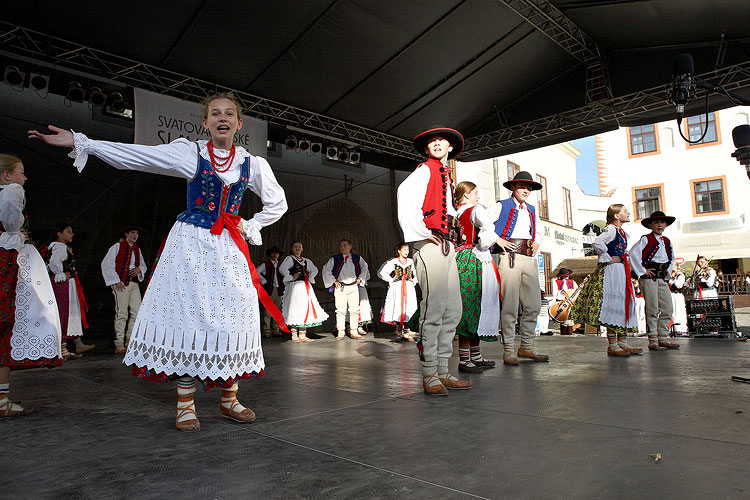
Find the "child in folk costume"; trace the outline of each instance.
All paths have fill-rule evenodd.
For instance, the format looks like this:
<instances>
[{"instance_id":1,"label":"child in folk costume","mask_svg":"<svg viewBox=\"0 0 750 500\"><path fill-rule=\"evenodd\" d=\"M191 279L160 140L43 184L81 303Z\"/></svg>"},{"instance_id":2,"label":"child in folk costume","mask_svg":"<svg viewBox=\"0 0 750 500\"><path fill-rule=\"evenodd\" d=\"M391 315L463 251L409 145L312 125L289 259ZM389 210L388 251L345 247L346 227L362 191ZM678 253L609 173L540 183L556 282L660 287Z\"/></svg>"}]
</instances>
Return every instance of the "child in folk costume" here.
<instances>
[{"instance_id":1,"label":"child in folk costume","mask_svg":"<svg viewBox=\"0 0 750 500\"><path fill-rule=\"evenodd\" d=\"M495 221L496 250L503 252L498 256L498 266L501 280L501 288L503 303L500 328L504 345L503 354L504 365L518 365L518 358L530 359L535 362L545 362L549 360L548 355L536 353L533 349L537 319L541 309L540 286L538 276L538 265L536 256L543 237L535 208L527 200L532 191L541 189L542 185L534 180L529 172L521 171L502 185L512 192L511 197L498 202L490 210ZM517 352L513 351L517 323L520 327L521 342ZM523 308L519 322L519 307Z\"/></svg>"},{"instance_id":2,"label":"child in folk costume","mask_svg":"<svg viewBox=\"0 0 750 500\"><path fill-rule=\"evenodd\" d=\"M636 307L638 319L638 335L641 336L646 335L648 331L646 319L646 302L637 279L631 279L632 284L636 301Z\"/></svg>"},{"instance_id":3,"label":"child in folk costume","mask_svg":"<svg viewBox=\"0 0 750 500\"><path fill-rule=\"evenodd\" d=\"M465 181L456 184L455 195L460 232L459 243L456 254L456 260L463 308L461 319L456 329L459 340L459 371L475 373L495 366L495 362L484 359L480 351L480 340L497 341L497 329L500 319L500 279L498 270L489 251L495 239L494 222L483 206L478 205L479 191L474 183Z\"/></svg>"},{"instance_id":4,"label":"child in folk costume","mask_svg":"<svg viewBox=\"0 0 750 500\"><path fill-rule=\"evenodd\" d=\"M455 129L436 127L418 134L413 141L417 153L428 156L400 185L397 192L399 222L406 242L413 242L415 269L422 293L419 323L420 341L417 345L421 359L424 392L431 395L446 395L449 389L468 389L472 387L469 380L460 380L449 373L448 363L453 351L452 341L462 313L458 273L454 254L455 228L454 186L447 160L459 154L464 146L464 138Z\"/></svg>"},{"instance_id":5,"label":"child in folk costume","mask_svg":"<svg viewBox=\"0 0 750 500\"><path fill-rule=\"evenodd\" d=\"M179 215L167 238L142 303L124 361L139 378L160 382L177 380L178 401L175 427L184 431L198 431L200 427L193 399L197 380L207 389L217 386L222 388L220 414L243 424L255 420L255 414L237 401L238 379L264 375L264 360L260 340L259 298L282 326L283 318L259 283L257 272L250 259L246 240L255 245L262 244L260 229L278 220L287 209L285 196L265 159L253 156L244 149L233 145L233 138L242 125L241 106L231 94L215 94L204 101L203 125L212 139L193 142L180 138L168 144L148 146L98 141L51 126L52 135L29 130L30 136L55 146L74 148L75 166L82 170L90 153L117 168L164 174L187 179L187 210ZM260 196L264 208L249 220L244 220L237 214L246 188Z\"/></svg>"},{"instance_id":6,"label":"child in folk costume","mask_svg":"<svg viewBox=\"0 0 750 500\"><path fill-rule=\"evenodd\" d=\"M705 257L699 255L696 260L696 265L694 270L693 279L695 283L694 299L699 299L718 298L718 292L717 273L709 264L709 260Z\"/></svg>"},{"instance_id":7,"label":"child in folk costume","mask_svg":"<svg viewBox=\"0 0 750 500\"><path fill-rule=\"evenodd\" d=\"M282 308L282 298L284 293L285 287L279 268L281 261L279 260L284 253L278 246L275 245L266 250L266 254L269 258L258 270L260 282L274 303L278 308ZM269 312L265 308L263 311L263 337L280 336L279 327L277 323L273 321Z\"/></svg>"},{"instance_id":8,"label":"child in folk costume","mask_svg":"<svg viewBox=\"0 0 750 500\"><path fill-rule=\"evenodd\" d=\"M66 223L58 223L54 231L54 240L43 251L48 267L59 310L62 332L61 350L64 360L73 357L80 357L82 353L94 348L94 345L84 345L81 339L84 328L88 328L85 312L88 308L76 269L76 260L70 245L74 236L71 226ZM75 354L69 352L67 348L68 339L74 340L76 347Z\"/></svg>"},{"instance_id":9,"label":"child in folk costume","mask_svg":"<svg viewBox=\"0 0 750 500\"><path fill-rule=\"evenodd\" d=\"M101 271L105 284L111 288L115 301L115 318L114 322L115 338L115 354L125 354L126 346L130 339L142 301L140 289L138 282L142 282L148 269L141 249L135 244L144 230L138 226L130 225L120 230L120 241L111 246L101 263Z\"/></svg>"},{"instance_id":10,"label":"child in folk costume","mask_svg":"<svg viewBox=\"0 0 750 500\"><path fill-rule=\"evenodd\" d=\"M576 323L587 324L606 327L608 342L607 355L612 356L627 356L641 353L642 349L628 346L627 334L638 332L636 301L631 276L627 247L627 235L621 226L631 218L627 207L621 204L613 204L607 210L606 227L593 243L593 248L599 256L597 268L582 288L578 298L572 307L571 314Z\"/></svg>"},{"instance_id":11,"label":"child in folk costume","mask_svg":"<svg viewBox=\"0 0 750 500\"><path fill-rule=\"evenodd\" d=\"M686 281L686 277L679 267L685 262L682 257L676 257L669 283L673 311L672 315L673 331L677 334L685 334L688 332L687 323L687 317L685 299L683 291Z\"/></svg>"},{"instance_id":12,"label":"child in folk costume","mask_svg":"<svg viewBox=\"0 0 750 500\"><path fill-rule=\"evenodd\" d=\"M23 185L26 179L22 162L14 155L0 154L0 418L20 416L33 412L33 406L13 402L9 399L10 373L12 369L39 367L54 367L62 364L60 319L54 294L44 261L33 245L25 212L25 196Z\"/></svg>"},{"instance_id":13,"label":"child in folk costume","mask_svg":"<svg viewBox=\"0 0 750 500\"><path fill-rule=\"evenodd\" d=\"M380 319L382 323L396 325L397 340L413 341L407 323L418 308L415 287L417 283L413 260L409 256L409 247L407 243L401 242L394 247L395 257L385 262L378 271L378 276L383 280L389 283L389 286Z\"/></svg>"},{"instance_id":14,"label":"child in folk costume","mask_svg":"<svg viewBox=\"0 0 750 500\"><path fill-rule=\"evenodd\" d=\"M367 263L360 255L352 252L352 242L347 239L342 239L339 245L340 253L333 256L327 261L322 270L323 285L334 294L336 314L337 340L343 340L345 336L346 320L348 312L351 339L363 339L362 335L357 332L360 318L360 297L359 288L364 287L370 276Z\"/></svg>"},{"instance_id":15,"label":"child in folk costume","mask_svg":"<svg viewBox=\"0 0 750 500\"><path fill-rule=\"evenodd\" d=\"M566 297L571 297L578 288L578 284L574 280L569 277L572 275L572 270L562 267L558 272L554 283L555 287L555 292L554 299L558 302L565 300ZM574 323L569 314L567 319L561 323L560 330L561 335L572 335L575 323Z\"/></svg>"},{"instance_id":16,"label":"child in folk costume","mask_svg":"<svg viewBox=\"0 0 750 500\"><path fill-rule=\"evenodd\" d=\"M659 350L659 348L678 349L680 345L668 338L672 319L673 307L668 283L671 276L674 259L672 244L667 237L663 235L665 228L675 221L675 217L667 216L661 211L655 211L649 217L642 219L641 224L645 227L651 229L651 233L644 235L631 247L630 254L631 268L637 277L645 300L645 313L648 332L648 350Z\"/></svg>"},{"instance_id":17,"label":"child in folk costume","mask_svg":"<svg viewBox=\"0 0 750 500\"><path fill-rule=\"evenodd\" d=\"M310 259L302 257L303 245L298 241L291 246L291 255L287 256L279 266L279 272L285 285L285 289L282 301L282 311L286 324L291 328L292 342L310 342L314 339L309 339L306 335L306 329L321 325L326 320L328 316L318 302L312 286L318 273L318 269Z\"/></svg>"},{"instance_id":18,"label":"child in folk costume","mask_svg":"<svg viewBox=\"0 0 750 500\"><path fill-rule=\"evenodd\" d=\"M365 286L359 287L359 309L358 328L357 333L362 336L367 336L367 331L366 329L367 325L371 324L373 319L373 314L367 290ZM364 281L367 282L371 279L369 269L364 277Z\"/></svg>"}]
</instances>

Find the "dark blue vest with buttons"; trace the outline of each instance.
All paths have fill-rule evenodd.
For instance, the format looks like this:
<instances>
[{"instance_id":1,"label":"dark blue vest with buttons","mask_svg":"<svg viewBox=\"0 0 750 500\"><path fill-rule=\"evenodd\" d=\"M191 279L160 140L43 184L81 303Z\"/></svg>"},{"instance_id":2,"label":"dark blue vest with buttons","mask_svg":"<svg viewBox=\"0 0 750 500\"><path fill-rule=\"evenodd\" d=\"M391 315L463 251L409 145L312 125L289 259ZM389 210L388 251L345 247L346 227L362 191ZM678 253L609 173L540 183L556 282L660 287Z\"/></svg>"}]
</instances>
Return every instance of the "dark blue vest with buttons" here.
<instances>
[{"instance_id":1,"label":"dark blue vest with buttons","mask_svg":"<svg viewBox=\"0 0 750 500\"><path fill-rule=\"evenodd\" d=\"M247 186L249 178L249 157L240 165L240 175L237 181L227 187L217 176L210 161L203 158L200 154L200 146L196 143L198 150L198 167L195 175L187 184L187 210L177 216L178 221L189 223L204 228L211 228L222 213L226 212L234 215L238 214L244 192Z\"/></svg>"},{"instance_id":2,"label":"dark blue vest with buttons","mask_svg":"<svg viewBox=\"0 0 750 500\"><path fill-rule=\"evenodd\" d=\"M607 253L611 256L623 257L626 251L627 243L626 239L621 235L619 230L616 228L616 236L612 241L607 244Z\"/></svg>"}]
</instances>

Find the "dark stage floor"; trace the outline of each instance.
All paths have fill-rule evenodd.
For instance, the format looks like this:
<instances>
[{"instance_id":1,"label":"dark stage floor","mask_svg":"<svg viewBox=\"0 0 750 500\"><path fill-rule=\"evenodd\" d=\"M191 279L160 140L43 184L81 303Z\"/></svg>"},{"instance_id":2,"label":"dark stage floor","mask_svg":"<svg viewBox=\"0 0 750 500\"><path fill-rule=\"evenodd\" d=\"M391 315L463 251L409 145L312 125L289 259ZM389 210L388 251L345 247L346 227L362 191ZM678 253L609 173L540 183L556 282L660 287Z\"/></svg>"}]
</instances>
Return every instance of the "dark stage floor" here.
<instances>
[{"instance_id":1,"label":"dark stage floor","mask_svg":"<svg viewBox=\"0 0 750 500\"><path fill-rule=\"evenodd\" d=\"M189 435L174 430L175 387L136 380L120 362L122 357L94 351L58 369L14 372L10 395L38 407L34 415L0 421L3 440L0 498L165 499L413 498L418 499L488 498L539 499L750 499L750 385L730 381L730 375L750 376L750 342L708 339L680 339L680 351L647 352L629 359L607 358L605 337L540 337L537 350L551 354L551 363L496 368L471 376L475 388L441 397L424 396L414 344L393 344L385 333L364 341L335 342L329 335L307 346L277 339L265 342L267 376L240 385L240 401L256 411L258 420L246 426L219 417L217 389L195 397L203 431ZM487 357L499 359L499 344L485 347ZM646 348L646 339L635 339L636 345Z\"/></svg>"}]
</instances>

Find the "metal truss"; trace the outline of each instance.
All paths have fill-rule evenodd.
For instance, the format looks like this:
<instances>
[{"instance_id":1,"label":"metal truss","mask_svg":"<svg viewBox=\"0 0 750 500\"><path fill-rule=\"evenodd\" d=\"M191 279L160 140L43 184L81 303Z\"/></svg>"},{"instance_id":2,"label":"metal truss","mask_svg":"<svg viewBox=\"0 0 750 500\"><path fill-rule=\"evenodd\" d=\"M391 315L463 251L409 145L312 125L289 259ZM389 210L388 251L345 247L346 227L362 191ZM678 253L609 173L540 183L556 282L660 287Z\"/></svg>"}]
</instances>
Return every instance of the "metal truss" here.
<instances>
[{"instance_id":1,"label":"metal truss","mask_svg":"<svg viewBox=\"0 0 750 500\"><path fill-rule=\"evenodd\" d=\"M381 132L297 107L257 96L244 92L132 60L0 21L0 50L6 54L44 63L64 72L68 70L79 74L84 73L94 80L100 78L196 102L217 91L233 91L240 101L246 115L259 118L272 123L295 126L313 133L317 132L356 143L365 149L411 159L419 159L410 140Z\"/></svg>"},{"instance_id":2,"label":"metal truss","mask_svg":"<svg viewBox=\"0 0 750 500\"><path fill-rule=\"evenodd\" d=\"M606 67L603 63L602 53L598 44L578 26L548 0L499 0L568 53L586 66L586 103L592 103L599 100L613 98Z\"/></svg>"},{"instance_id":3,"label":"metal truss","mask_svg":"<svg viewBox=\"0 0 750 500\"><path fill-rule=\"evenodd\" d=\"M467 157L478 154L512 147L517 148L528 142L582 129L598 123L612 122L674 107L667 100L668 87L660 86L604 101L594 102L580 108L468 138L463 155ZM722 87L729 92L750 87L750 61L696 76L700 79ZM695 101L705 97L705 91L697 91Z\"/></svg>"}]
</instances>

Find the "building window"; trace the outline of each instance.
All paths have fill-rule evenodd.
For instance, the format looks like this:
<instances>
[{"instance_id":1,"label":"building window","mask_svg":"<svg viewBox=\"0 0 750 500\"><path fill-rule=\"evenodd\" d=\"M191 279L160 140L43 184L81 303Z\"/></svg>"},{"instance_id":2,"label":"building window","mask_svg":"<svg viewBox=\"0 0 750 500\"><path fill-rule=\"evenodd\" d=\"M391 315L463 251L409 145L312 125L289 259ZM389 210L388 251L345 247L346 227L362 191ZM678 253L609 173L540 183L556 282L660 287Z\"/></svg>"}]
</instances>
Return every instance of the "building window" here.
<instances>
[{"instance_id":1,"label":"building window","mask_svg":"<svg viewBox=\"0 0 750 500\"><path fill-rule=\"evenodd\" d=\"M651 153L658 153L658 144L656 126L650 123L649 125L638 126L629 128L630 150L630 156L641 155Z\"/></svg>"},{"instance_id":2,"label":"building window","mask_svg":"<svg viewBox=\"0 0 750 500\"><path fill-rule=\"evenodd\" d=\"M494 182L494 192L495 200L498 201L502 198L503 194L503 188L500 173L499 159L493 157L492 161Z\"/></svg>"},{"instance_id":3,"label":"building window","mask_svg":"<svg viewBox=\"0 0 750 500\"><path fill-rule=\"evenodd\" d=\"M698 216L724 213L728 213L725 185L726 178L722 176L721 178L716 178L700 179L691 181L693 191L694 215Z\"/></svg>"},{"instance_id":4,"label":"building window","mask_svg":"<svg viewBox=\"0 0 750 500\"><path fill-rule=\"evenodd\" d=\"M633 187L633 197L635 201L635 210L636 220L641 220L650 216L650 214L657 210L664 211L663 194L663 184L658 185L637 187Z\"/></svg>"},{"instance_id":5,"label":"building window","mask_svg":"<svg viewBox=\"0 0 750 500\"><path fill-rule=\"evenodd\" d=\"M518 174L520 170L520 166L512 162L508 161L507 162L507 174L508 180L512 179Z\"/></svg>"},{"instance_id":6,"label":"building window","mask_svg":"<svg viewBox=\"0 0 750 500\"><path fill-rule=\"evenodd\" d=\"M572 207L570 190L563 187L563 195L565 218L565 225L571 227L573 226Z\"/></svg>"},{"instance_id":7,"label":"building window","mask_svg":"<svg viewBox=\"0 0 750 500\"><path fill-rule=\"evenodd\" d=\"M696 144L688 144L688 147L712 143L719 143L719 138L717 122L717 118L715 113L709 113L707 122L705 114L688 117L686 121L686 136L692 141L698 141L703 134L704 130L706 131L705 136L702 141Z\"/></svg>"},{"instance_id":8,"label":"building window","mask_svg":"<svg viewBox=\"0 0 750 500\"><path fill-rule=\"evenodd\" d=\"M547 183L546 178L540 175L536 175L536 180L543 186L539 191L538 197L539 213L540 218L547 220L549 219L548 194L547 196Z\"/></svg>"}]
</instances>

